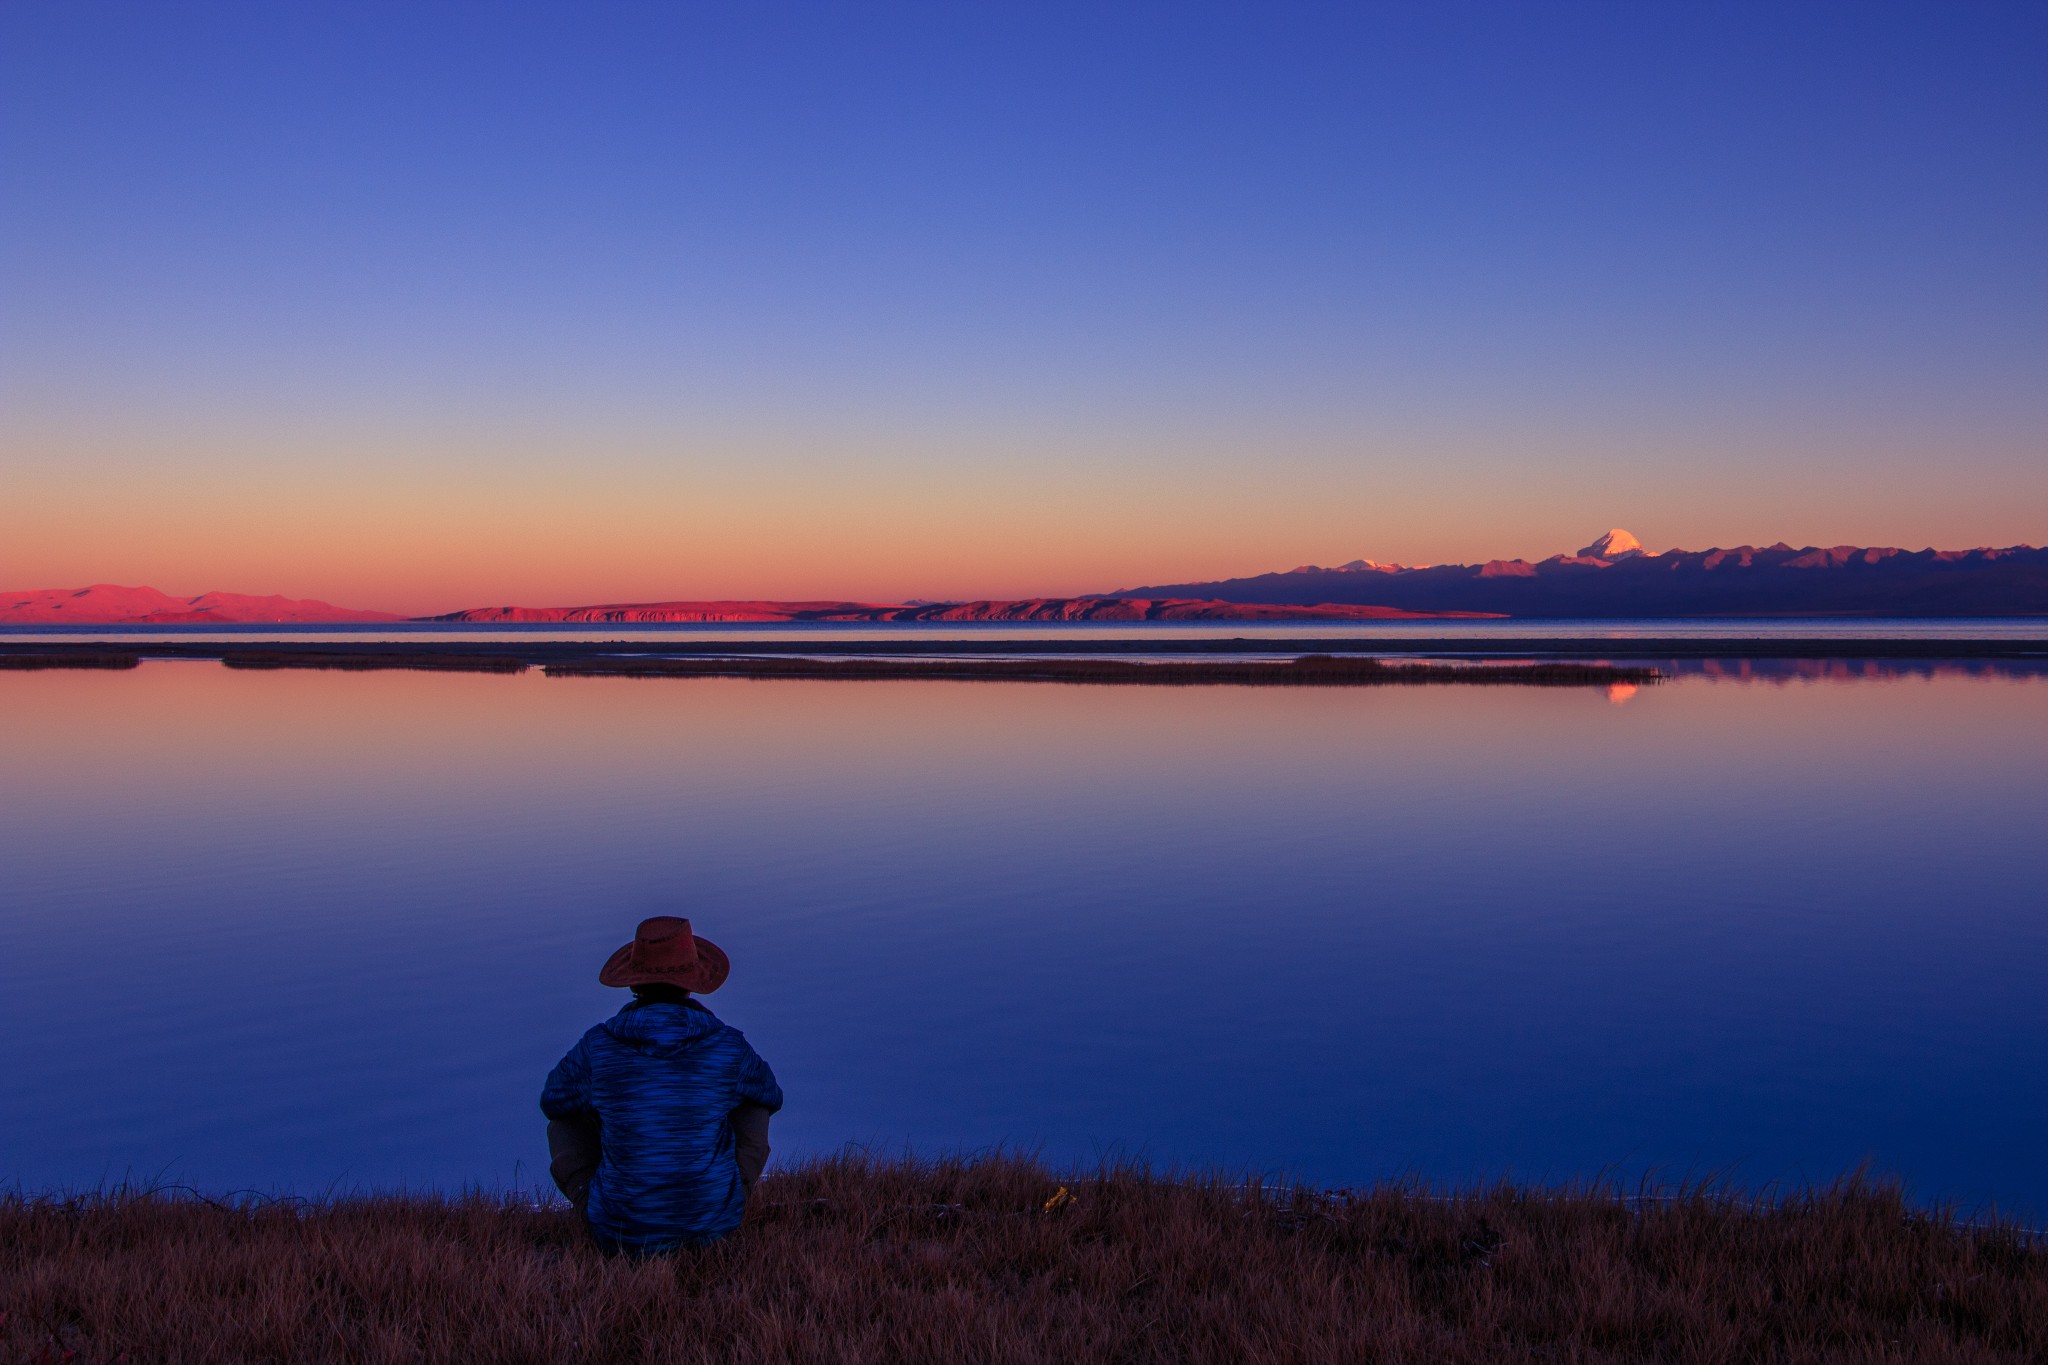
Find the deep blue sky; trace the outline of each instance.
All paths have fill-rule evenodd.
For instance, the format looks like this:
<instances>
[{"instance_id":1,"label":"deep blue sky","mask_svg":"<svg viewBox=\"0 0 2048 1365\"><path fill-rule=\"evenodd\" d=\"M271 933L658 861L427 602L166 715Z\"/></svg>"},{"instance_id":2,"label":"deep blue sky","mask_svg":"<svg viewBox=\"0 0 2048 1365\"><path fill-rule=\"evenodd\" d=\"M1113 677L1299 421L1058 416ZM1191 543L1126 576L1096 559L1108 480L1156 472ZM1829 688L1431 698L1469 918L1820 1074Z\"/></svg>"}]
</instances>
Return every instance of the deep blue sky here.
<instances>
[{"instance_id":1,"label":"deep blue sky","mask_svg":"<svg viewBox=\"0 0 2048 1365\"><path fill-rule=\"evenodd\" d=\"M310 591L425 609L485 598L816 593L900 596L1069 590L1364 556L1431 560L1567 550L1618 522L1656 548L1749 540L1971 544L2048 538L2048 5L1565 4L1277 6L116 5L9 1L0 15L0 444L15 495L0 505L0 587L143 579L167 588Z\"/></svg>"}]
</instances>

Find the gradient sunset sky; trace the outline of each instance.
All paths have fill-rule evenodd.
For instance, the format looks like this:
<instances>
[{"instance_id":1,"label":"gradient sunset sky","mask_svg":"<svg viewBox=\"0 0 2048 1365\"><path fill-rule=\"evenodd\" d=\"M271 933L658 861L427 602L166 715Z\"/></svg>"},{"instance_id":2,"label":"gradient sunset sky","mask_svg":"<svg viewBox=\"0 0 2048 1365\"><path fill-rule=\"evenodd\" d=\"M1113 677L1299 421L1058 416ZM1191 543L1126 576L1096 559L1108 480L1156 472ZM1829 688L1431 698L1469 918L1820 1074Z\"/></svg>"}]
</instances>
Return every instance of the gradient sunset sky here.
<instances>
[{"instance_id":1,"label":"gradient sunset sky","mask_svg":"<svg viewBox=\"0 0 2048 1365\"><path fill-rule=\"evenodd\" d=\"M278 592L400 611L690 597L968 597L1063 593L1369 558L1438 562L1566 551L1619 524L1656 549L1776 541L1958 547L2048 540L2048 5L1410 3L1325 5L223 4L10 0L0 8L0 588L143 582L173 592Z\"/></svg>"}]
</instances>

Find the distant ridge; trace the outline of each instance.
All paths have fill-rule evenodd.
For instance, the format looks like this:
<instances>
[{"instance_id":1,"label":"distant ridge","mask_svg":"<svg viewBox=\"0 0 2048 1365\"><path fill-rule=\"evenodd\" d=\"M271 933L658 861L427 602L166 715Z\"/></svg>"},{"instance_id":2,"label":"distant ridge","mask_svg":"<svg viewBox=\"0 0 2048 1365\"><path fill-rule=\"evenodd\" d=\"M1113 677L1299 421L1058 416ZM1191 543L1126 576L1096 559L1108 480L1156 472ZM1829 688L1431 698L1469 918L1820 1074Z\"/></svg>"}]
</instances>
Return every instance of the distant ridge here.
<instances>
[{"instance_id":1,"label":"distant ridge","mask_svg":"<svg viewBox=\"0 0 2048 1365\"><path fill-rule=\"evenodd\" d=\"M215 592L180 599L152 588L99 584L84 588L0 592L0 625L321 623L418 621L486 623L1064 622L1397 620L1434 618L1965 617L2048 614L2048 550L2027 545L1947 551L1848 546L1795 548L1786 544L1651 553L1629 532L1617 526L1571 554L1457 565L1402 565L1361 559L1331 568L1315 565L1235 579L1150 585L1085 596L946 602L680 600L553 607L492 606L421 617L339 607L324 601Z\"/></svg>"},{"instance_id":2,"label":"distant ridge","mask_svg":"<svg viewBox=\"0 0 2048 1365\"><path fill-rule=\"evenodd\" d=\"M1632 534L1615 527L1578 552L1533 562L1517 559L1464 565L1400 566L1360 560L1331 569L1313 565L1237 579L1150 585L1120 590L1115 597L1197 597L1249 605L1369 603L1423 613L1470 612L1535 618L1714 617L1969 617L2048 614L2048 550L2027 546L1946 551L1850 546L1794 548L1786 544L1647 553Z\"/></svg>"},{"instance_id":3,"label":"distant ridge","mask_svg":"<svg viewBox=\"0 0 2048 1365\"><path fill-rule=\"evenodd\" d=\"M83 588L0 592L0 624L149 624L375 622L406 619L391 613L350 609L317 600L211 592L180 599L153 588L98 584Z\"/></svg>"},{"instance_id":4,"label":"distant ridge","mask_svg":"<svg viewBox=\"0 0 2048 1365\"><path fill-rule=\"evenodd\" d=\"M1119 596L980 601L957 603L880 604L849 602L707 601L608 604L557 608L504 607L478 608L418 619L465 623L918 622L1007 622L1227 620L1377 620L1474 615L1466 612L1434 613L1363 604L1255 604L1182 598L1141 598Z\"/></svg>"}]
</instances>

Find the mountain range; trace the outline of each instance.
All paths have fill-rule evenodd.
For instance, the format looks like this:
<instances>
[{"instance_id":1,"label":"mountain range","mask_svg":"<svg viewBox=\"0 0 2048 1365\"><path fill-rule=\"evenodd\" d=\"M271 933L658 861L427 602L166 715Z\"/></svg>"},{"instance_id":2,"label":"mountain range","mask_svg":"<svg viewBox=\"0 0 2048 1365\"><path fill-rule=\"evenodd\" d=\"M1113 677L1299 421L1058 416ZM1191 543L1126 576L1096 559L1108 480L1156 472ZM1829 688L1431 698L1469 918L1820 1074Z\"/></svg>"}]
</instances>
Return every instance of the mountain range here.
<instances>
[{"instance_id":1,"label":"mountain range","mask_svg":"<svg viewBox=\"0 0 2048 1365\"><path fill-rule=\"evenodd\" d=\"M1313 565L1239 579L1150 585L1123 590L1119 595L1199 597L1264 605L1370 603L1426 613L1458 611L1528 618L1728 617L1961 617L2048 614L2048 550L2025 546L1948 551L1846 546L1796 548L1786 544L1650 553L1619 527L1578 551L1538 560L1493 560L1482 564L1405 566L1360 560L1331 568Z\"/></svg>"},{"instance_id":2,"label":"mountain range","mask_svg":"<svg viewBox=\"0 0 2048 1365\"><path fill-rule=\"evenodd\" d=\"M405 620L393 613L342 608L323 601L214 592L179 599L152 588L99 584L84 588L0 592L0 624L151 624L365 622Z\"/></svg>"},{"instance_id":3,"label":"mountain range","mask_svg":"<svg viewBox=\"0 0 2048 1365\"><path fill-rule=\"evenodd\" d=\"M1969 617L2048 614L2048 550L2025 546L1948 551L1846 546L1796 548L1786 544L1650 553L1628 532L1617 527L1571 554L1454 565L1400 565L1362 559L1331 567L1312 565L1236 579L1160 584L1076 597L900 604L833 601L697 600L554 607L487 606L414 619L445 622L516 623L1383 620L1434 617L1613 618L1640 617ZM340 608L328 602L214 592L179 599L151 588L102 585L0 594L0 624L122 624L374 622L407 619L391 613Z\"/></svg>"},{"instance_id":4,"label":"mountain range","mask_svg":"<svg viewBox=\"0 0 2048 1365\"><path fill-rule=\"evenodd\" d=\"M1364 620L1415 619L1426 616L1468 616L1472 613L1420 613L1371 604L1277 605L1168 598L1097 597L994 600L954 603L880 604L845 602L705 601L612 604L561 608L496 607L472 609L423 619L464 623L861 622L1012 622L1230 620Z\"/></svg>"}]
</instances>

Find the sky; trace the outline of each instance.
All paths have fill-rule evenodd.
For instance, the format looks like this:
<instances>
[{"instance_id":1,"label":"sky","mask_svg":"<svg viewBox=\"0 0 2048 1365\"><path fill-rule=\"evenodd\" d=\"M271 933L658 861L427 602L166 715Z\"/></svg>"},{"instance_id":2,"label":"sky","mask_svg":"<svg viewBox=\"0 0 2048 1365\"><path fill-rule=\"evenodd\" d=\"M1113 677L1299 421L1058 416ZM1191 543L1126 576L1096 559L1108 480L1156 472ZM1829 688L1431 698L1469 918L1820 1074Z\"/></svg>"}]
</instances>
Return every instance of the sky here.
<instances>
[{"instance_id":1,"label":"sky","mask_svg":"<svg viewBox=\"0 0 2048 1365\"><path fill-rule=\"evenodd\" d=\"M1567 552L1620 525L1653 549L1758 543L1972 546L2048 540L2048 8L2035 4L952 4L193 4L10 0L0 7L0 588L143 582L171 592L277 592L399 611L683 598L948 598L1075 593L1368 558L1428 563Z\"/></svg>"}]
</instances>

